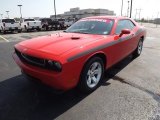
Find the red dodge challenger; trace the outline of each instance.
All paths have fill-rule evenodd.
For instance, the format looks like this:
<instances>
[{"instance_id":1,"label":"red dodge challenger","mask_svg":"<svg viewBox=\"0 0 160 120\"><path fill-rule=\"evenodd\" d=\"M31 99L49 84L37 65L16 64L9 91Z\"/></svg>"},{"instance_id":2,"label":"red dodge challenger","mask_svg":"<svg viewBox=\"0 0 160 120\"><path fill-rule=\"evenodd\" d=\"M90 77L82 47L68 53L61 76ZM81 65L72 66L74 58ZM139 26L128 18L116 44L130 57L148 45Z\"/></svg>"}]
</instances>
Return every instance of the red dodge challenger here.
<instances>
[{"instance_id":1,"label":"red dodge challenger","mask_svg":"<svg viewBox=\"0 0 160 120\"><path fill-rule=\"evenodd\" d=\"M43 83L56 89L61 90L67 90L76 87L85 92L90 92L96 89L100 83L103 78L104 70L109 68L127 56L132 53L134 57L138 57L141 53L143 45L143 42L146 36L146 30L133 20L128 18L123 17L107 16L98 16L92 17L84 18L75 23L70 27L62 33L53 34L46 36L35 38L21 42L15 45L15 51L13 55L14 59L21 69L23 73L27 75L37 79Z\"/></svg>"}]
</instances>

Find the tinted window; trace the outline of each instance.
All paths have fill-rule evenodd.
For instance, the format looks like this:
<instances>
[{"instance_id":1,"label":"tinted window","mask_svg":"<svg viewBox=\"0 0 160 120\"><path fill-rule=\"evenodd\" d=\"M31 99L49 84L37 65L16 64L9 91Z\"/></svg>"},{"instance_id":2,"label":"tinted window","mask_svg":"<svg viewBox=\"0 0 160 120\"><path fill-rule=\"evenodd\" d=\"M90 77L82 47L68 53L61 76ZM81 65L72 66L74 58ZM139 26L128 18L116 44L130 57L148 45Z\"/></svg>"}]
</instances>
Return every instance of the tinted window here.
<instances>
[{"instance_id":1,"label":"tinted window","mask_svg":"<svg viewBox=\"0 0 160 120\"><path fill-rule=\"evenodd\" d=\"M24 21L26 22L27 21L36 21L33 19L25 19Z\"/></svg>"},{"instance_id":2,"label":"tinted window","mask_svg":"<svg viewBox=\"0 0 160 120\"><path fill-rule=\"evenodd\" d=\"M116 27L116 32L114 33L119 34L121 33L121 30L126 29L132 30L135 26L135 24L129 20L120 20L119 22L118 20L117 29Z\"/></svg>"},{"instance_id":3,"label":"tinted window","mask_svg":"<svg viewBox=\"0 0 160 120\"><path fill-rule=\"evenodd\" d=\"M41 19L42 22L52 22L52 20L50 19L45 18L47 19Z\"/></svg>"},{"instance_id":4,"label":"tinted window","mask_svg":"<svg viewBox=\"0 0 160 120\"><path fill-rule=\"evenodd\" d=\"M13 19L3 19L2 22L9 23L14 23L16 21Z\"/></svg>"},{"instance_id":5,"label":"tinted window","mask_svg":"<svg viewBox=\"0 0 160 120\"><path fill-rule=\"evenodd\" d=\"M65 21L65 19L58 19L58 21Z\"/></svg>"},{"instance_id":6,"label":"tinted window","mask_svg":"<svg viewBox=\"0 0 160 120\"><path fill-rule=\"evenodd\" d=\"M112 28L114 22L112 21L114 20L99 19L93 19L95 20L89 19L91 20L81 20L77 22L67 29L66 32L77 33L93 34L95 34L108 35L110 32Z\"/></svg>"}]
</instances>

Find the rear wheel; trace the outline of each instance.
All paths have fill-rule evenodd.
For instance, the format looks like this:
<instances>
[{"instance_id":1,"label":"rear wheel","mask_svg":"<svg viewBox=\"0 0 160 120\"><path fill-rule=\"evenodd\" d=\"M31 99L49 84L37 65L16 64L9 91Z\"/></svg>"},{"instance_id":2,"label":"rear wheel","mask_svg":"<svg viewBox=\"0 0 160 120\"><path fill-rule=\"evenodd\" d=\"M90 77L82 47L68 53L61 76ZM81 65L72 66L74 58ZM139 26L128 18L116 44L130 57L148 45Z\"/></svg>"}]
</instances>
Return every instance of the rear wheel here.
<instances>
[{"instance_id":1,"label":"rear wheel","mask_svg":"<svg viewBox=\"0 0 160 120\"><path fill-rule=\"evenodd\" d=\"M29 32L29 30L25 24L24 27L25 32Z\"/></svg>"},{"instance_id":2,"label":"rear wheel","mask_svg":"<svg viewBox=\"0 0 160 120\"><path fill-rule=\"evenodd\" d=\"M7 31L3 30L3 34L6 34L6 32Z\"/></svg>"},{"instance_id":3,"label":"rear wheel","mask_svg":"<svg viewBox=\"0 0 160 120\"><path fill-rule=\"evenodd\" d=\"M39 28L37 28L38 33L40 31L42 30Z\"/></svg>"},{"instance_id":4,"label":"rear wheel","mask_svg":"<svg viewBox=\"0 0 160 120\"><path fill-rule=\"evenodd\" d=\"M93 57L95 58L91 58L85 65L82 71L79 84L78 85L79 90L83 92L88 93L94 91L98 86L100 82L103 77L104 71L104 65L103 60L99 57Z\"/></svg>"},{"instance_id":5,"label":"rear wheel","mask_svg":"<svg viewBox=\"0 0 160 120\"><path fill-rule=\"evenodd\" d=\"M143 47L143 40L142 37L139 41L138 45L136 49L133 53L133 57L135 58L141 55L141 54Z\"/></svg>"},{"instance_id":6,"label":"rear wheel","mask_svg":"<svg viewBox=\"0 0 160 120\"><path fill-rule=\"evenodd\" d=\"M20 29L19 28L18 33L21 33L22 31L22 29Z\"/></svg>"}]
</instances>

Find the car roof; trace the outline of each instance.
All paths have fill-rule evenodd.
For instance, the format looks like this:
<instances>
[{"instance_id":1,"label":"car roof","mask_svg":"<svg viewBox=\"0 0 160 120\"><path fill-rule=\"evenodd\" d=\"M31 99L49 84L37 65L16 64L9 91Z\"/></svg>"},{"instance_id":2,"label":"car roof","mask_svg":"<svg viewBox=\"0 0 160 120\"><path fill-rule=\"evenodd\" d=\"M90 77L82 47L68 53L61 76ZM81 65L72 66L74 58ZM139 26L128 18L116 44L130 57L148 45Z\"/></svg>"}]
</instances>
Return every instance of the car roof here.
<instances>
[{"instance_id":1,"label":"car roof","mask_svg":"<svg viewBox=\"0 0 160 120\"><path fill-rule=\"evenodd\" d=\"M129 19L131 18L120 16L94 16L90 17L87 17L83 19L112 19L116 20L123 19Z\"/></svg>"}]
</instances>

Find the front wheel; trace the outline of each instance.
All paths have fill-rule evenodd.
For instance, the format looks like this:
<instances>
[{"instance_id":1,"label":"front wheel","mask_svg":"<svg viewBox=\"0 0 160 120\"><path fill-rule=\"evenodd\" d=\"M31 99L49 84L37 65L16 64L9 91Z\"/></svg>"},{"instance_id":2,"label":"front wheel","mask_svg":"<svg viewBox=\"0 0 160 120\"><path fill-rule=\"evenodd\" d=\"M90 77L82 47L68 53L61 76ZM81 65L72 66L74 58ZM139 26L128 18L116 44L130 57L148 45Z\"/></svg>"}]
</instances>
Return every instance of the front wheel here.
<instances>
[{"instance_id":1,"label":"front wheel","mask_svg":"<svg viewBox=\"0 0 160 120\"><path fill-rule=\"evenodd\" d=\"M91 58L85 65L81 73L80 81L79 82L78 87L80 91L87 93L89 93L95 90L98 86L100 82L103 78L104 70L104 65L103 60L99 57L93 57L95 58Z\"/></svg>"},{"instance_id":2,"label":"front wheel","mask_svg":"<svg viewBox=\"0 0 160 120\"><path fill-rule=\"evenodd\" d=\"M135 58L141 55L142 50L143 46L143 40L142 37L139 41L138 45L136 49L133 53L133 57Z\"/></svg>"}]
</instances>

